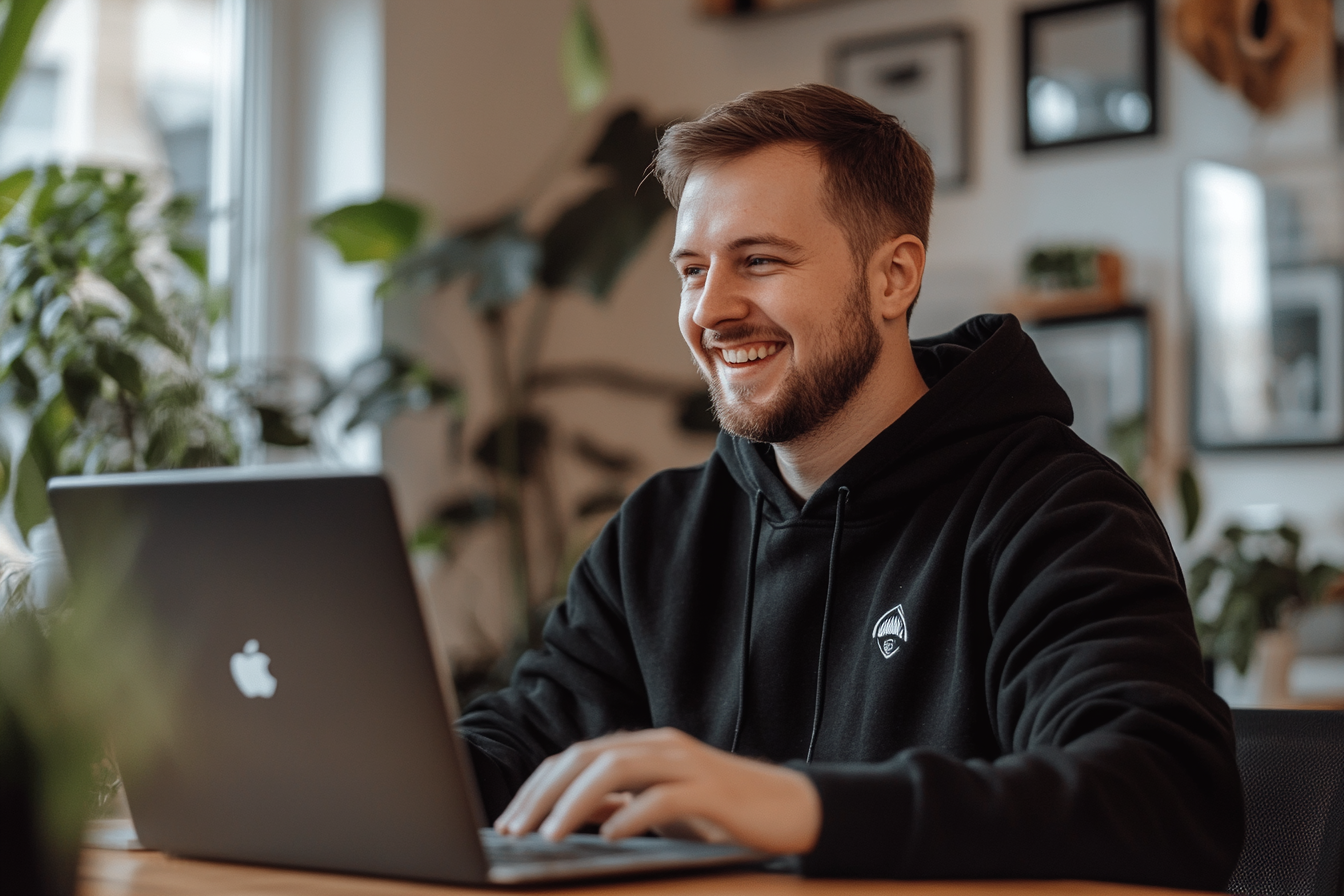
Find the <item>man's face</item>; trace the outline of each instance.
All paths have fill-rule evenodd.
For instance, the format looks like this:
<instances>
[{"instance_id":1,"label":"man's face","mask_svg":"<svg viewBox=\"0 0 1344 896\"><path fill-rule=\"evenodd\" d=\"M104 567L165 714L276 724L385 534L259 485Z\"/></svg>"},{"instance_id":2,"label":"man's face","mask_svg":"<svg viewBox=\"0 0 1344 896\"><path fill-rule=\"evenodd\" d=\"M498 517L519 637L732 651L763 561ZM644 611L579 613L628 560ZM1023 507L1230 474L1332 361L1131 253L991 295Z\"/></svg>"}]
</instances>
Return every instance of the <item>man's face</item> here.
<instances>
[{"instance_id":1,"label":"man's face","mask_svg":"<svg viewBox=\"0 0 1344 896\"><path fill-rule=\"evenodd\" d=\"M818 155L793 145L767 147L740 158L696 166L688 180L680 202L672 260L681 277L680 329L711 392L719 422L730 433L757 441L785 443L815 431L845 405L873 369L882 347L864 269L857 269L845 234L823 209L824 172Z\"/></svg>"}]
</instances>

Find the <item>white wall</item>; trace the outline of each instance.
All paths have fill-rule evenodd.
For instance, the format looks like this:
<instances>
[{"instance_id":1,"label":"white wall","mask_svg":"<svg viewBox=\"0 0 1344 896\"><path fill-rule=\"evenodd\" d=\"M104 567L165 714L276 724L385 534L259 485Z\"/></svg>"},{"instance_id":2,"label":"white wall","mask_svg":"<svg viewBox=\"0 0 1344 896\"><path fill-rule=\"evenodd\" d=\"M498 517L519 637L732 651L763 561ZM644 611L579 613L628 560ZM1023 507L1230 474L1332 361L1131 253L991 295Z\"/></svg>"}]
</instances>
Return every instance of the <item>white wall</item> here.
<instances>
[{"instance_id":1,"label":"white wall","mask_svg":"<svg viewBox=\"0 0 1344 896\"><path fill-rule=\"evenodd\" d=\"M840 39L948 22L962 23L971 33L974 77L973 177L969 187L936 199L925 292L912 324L916 335L937 332L995 304L995 298L1013 287L1025 249L1043 240L1097 241L1118 247L1129 258L1134 289L1153 304L1158 335L1158 455L1170 469L1186 450L1185 313L1180 287L1178 183L1184 164L1205 157L1289 171L1303 163L1337 172L1331 100L1322 90L1307 95L1276 120L1259 120L1239 98L1213 83L1163 35L1161 135L1153 140L1052 151L1025 158L1018 148L1018 3L1007 0L855 0L747 21L708 21L695 14L692 0L592 0L615 70L612 103L635 99L659 117L688 116L743 91L824 79L828 49ZM386 0L387 87L386 188L430 203L444 222L460 222L495 210L517 191L561 140L568 122L556 68L556 45L569 0ZM672 231L665 225L605 309L575 299L560 315L549 357L600 357L689 378L691 367L674 325L678 287L664 258ZM1344 450L1212 454L1199 459L1208 510L1201 538L1247 503L1277 503L1311 530L1313 547L1344 560ZM411 445L439 423L406 421L388 442L387 459L409 515L422 512L452 481L446 462ZM650 466L688 462L709 452L709 442L678 439L661 419L593 397L571 399L567 411L619 422L619 431L638 437ZM470 326L459 313L441 306L399 323L401 336L432 347L444 369L473 361L472 346L452 342ZM1338 213L1338 190L1321 198L1327 218ZM1342 246L1326 245L1321 254L1338 255Z\"/></svg>"}]
</instances>

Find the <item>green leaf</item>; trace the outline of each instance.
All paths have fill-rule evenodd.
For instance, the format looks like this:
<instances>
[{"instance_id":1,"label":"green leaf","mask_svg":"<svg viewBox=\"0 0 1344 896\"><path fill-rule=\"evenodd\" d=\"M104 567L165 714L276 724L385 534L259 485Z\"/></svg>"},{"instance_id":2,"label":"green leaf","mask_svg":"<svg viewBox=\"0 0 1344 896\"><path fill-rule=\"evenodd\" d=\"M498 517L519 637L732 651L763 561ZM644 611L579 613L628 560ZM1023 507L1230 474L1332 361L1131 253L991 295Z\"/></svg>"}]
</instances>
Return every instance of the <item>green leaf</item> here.
<instances>
[{"instance_id":1,"label":"green leaf","mask_svg":"<svg viewBox=\"0 0 1344 896\"><path fill-rule=\"evenodd\" d=\"M6 495L8 491L9 481L12 468L12 458L9 444L6 438L0 437L0 495Z\"/></svg>"},{"instance_id":2,"label":"green leaf","mask_svg":"<svg viewBox=\"0 0 1344 896\"><path fill-rule=\"evenodd\" d=\"M6 329L0 336L0 370L8 367L19 357L28 346L32 331L31 320L25 320Z\"/></svg>"},{"instance_id":3,"label":"green leaf","mask_svg":"<svg viewBox=\"0 0 1344 896\"><path fill-rule=\"evenodd\" d=\"M51 517L51 512L46 493L46 480L43 476L30 446L19 463L16 478L16 486L13 509L16 522L25 541L31 528Z\"/></svg>"},{"instance_id":4,"label":"green leaf","mask_svg":"<svg viewBox=\"0 0 1344 896\"><path fill-rule=\"evenodd\" d=\"M519 477L528 478L535 470L542 451L549 441L550 425L545 419L536 415L526 414L496 424L485 434L475 448L474 456L477 461L490 470L511 470Z\"/></svg>"},{"instance_id":5,"label":"green leaf","mask_svg":"<svg viewBox=\"0 0 1344 896\"><path fill-rule=\"evenodd\" d=\"M39 333L42 338L47 340L51 339L61 321L73 303L69 295L62 295L45 304L39 317Z\"/></svg>"},{"instance_id":6,"label":"green leaf","mask_svg":"<svg viewBox=\"0 0 1344 896\"><path fill-rule=\"evenodd\" d=\"M29 224L34 228L41 227L48 219L56 208L56 192L65 182L65 177L59 166L50 163L42 170L42 183L37 195L34 200L29 215Z\"/></svg>"},{"instance_id":7,"label":"green leaf","mask_svg":"<svg viewBox=\"0 0 1344 896\"><path fill-rule=\"evenodd\" d=\"M83 360L70 363L62 372L62 385L65 395L77 417L82 420L86 418L93 402L101 392L101 378L96 369Z\"/></svg>"},{"instance_id":8,"label":"green leaf","mask_svg":"<svg viewBox=\"0 0 1344 896\"><path fill-rule=\"evenodd\" d=\"M543 262L540 275L541 282L550 289L569 288L586 292L599 301L606 299L623 271L638 255L659 220L671 208L660 194L651 201L626 194L616 187L608 187L598 191L564 212L546 233L543 243Z\"/></svg>"},{"instance_id":9,"label":"green leaf","mask_svg":"<svg viewBox=\"0 0 1344 896\"><path fill-rule=\"evenodd\" d=\"M478 492L451 500L440 506L434 513L434 520L442 526L467 527L496 518L502 512L499 504L491 494L483 492Z\"/></svg>"},{"instance_id":10,"label":"green leaf","mask_svg":"<svg viewBox=\"0 0 1344 896\"><path fill-rule=\"evenodd\" d=\"M10 0L0 35L0 105L4 104L10 90L22 67L27 47L37 20L46 5L48 0Z\"/></svg>"},{"instance_id":11,"label":"green leaf","mask_svg":"<svg viewBox=\"0 0 1344 896\"><path fill-rule=\"evenodd\" d=\"M257 406L253 409L258 413L261 423L261 438L265 443L284 447L305 447L311 444L311 438L309 434L300 430L294 417L284 409L267 406Z\"/></svg>"},{"instance_id":12,"label":"green leaf","mask_svg":"<svg viewBox=\"0 0 1344 896\"><path fill-rule=\"evenodd\" d=\"M531 288L541 253L536 242L514 226L502 230L480 243L477 249L477 281L469 296L469 305L478 310L488 310L505 306L516 301Z\"/></svg>"},{"instance_id":13,"label":"green leaf","mask_svg":"<svg viewBox=\"0 0 1344 896\"><path fill-rule=\"evenodd\" d=\"M426 551L439 551L444 550L448 537L447 528L437 523L432 521L423 524L414 531L408 541L408 550L414 553Z\"/></svg>"},{"instance_id":14,"label":"green leaf","mask_svg":"<svg viewBox=\"0 0 1344 896\"><path fill-rule=\"evenodd\" d=\"M23 169L10 175L0 182L0 221L7 217L17 204L34 180L35 172L31 169ZM4 38L0 35L0 45ZM4 63L0 62L1 69Z\"/></svg>"},{"instance_id":15,"label":"green leaf","mask_svg":"<svg viewBox=\"0 0 1344 896\"><path fill-rule=\"evenodd\" d=\"M144 390L143 371L139 360L123 347L115 343L103 341L95 346L95 361L98 367L115 381L128 394L137 398L142 397Z\"/></svg>"},{"instance_id":16,"label":"green leaf","mask_svg":"<svg viewBox=\"0 0 1344 896\"><path fill-rule=\"evenodd\" d=\"M205 248L197 245L178 242L171 245L171 250L198 279L205 281L208 275L208 256Z\"/></svg>"},{"instance_id":17,"label":"green leaf","mask_svg":"<svg viewBox=\"0 0 1344 896\"><path fill-rule=\"evenodd\" d=\"M1191 468L1187 465L1181 468L1178 474L1178 488L1184 522L1184 537L1187 541L1194 533L1198 525L1201 513L1201 498L1199 486Z\"/></svg>"},{"instance_id":18,"label":"green leaf","mask_svg":"<svg viewBox=\"0 0 1344 896\"><path fill-rule=\"evenodd\" d=\"M138 332L150 337L185 360L190 360L190 347L172 327L166 318L155 308L149 312L137 314L128 330Z\"/></svg>"},{"instance_id":19,"label":"green leaf","mask_svg":"<svg viewBox=\"0 0 1344 896\"><path fill-rule=\"evenodd\" d=\"M610 82L609 65L602 38L587 2L576 0L562 35L560 51L561 74L570 108L574 113L583 114L596 107L606 95Z\"/></svg>"},{"instance_id":20,"label":"green leaf","mask_svg":"<svg viewBox=\"0 0 1344 896\"><path fill-rule=\"evenodd\" d=\"M118 264L107 272L107 276L112 285L122 293L139 312L148 315L155 315L159 313L158 303L151 286L128 258L124 263Z\"/></svg>"},{"instance_id":21,"label":"green leaf","mask_svg":"<svg viewBox=\"0 0 1344 896\"><path fill-rule=\"evenodd\" d=\"M346 263L373 261L391 262L411 249L418 243L425 215L421 208L403 201L383 197L372 202L345 206L315 219L311 225L314 232L334 246Z\"/></svg>"},{"instance_id":22,"label":"green leaf","mask_svg":"<svg viewBox=\"0 0 1344 896\"><path fill-rule=\"evenodd\" d=\"M568 208L554 221L542 239L541 283L549 289L570 288L589 293L594 299L605 300L626 267L640 253L658 222L672 208L661 191L651 186L640 186L657 145L657 128L643 121L637 110L627 109L614 116L586 162L614 174L612 181Z\"/></svg>"},{"instance_id":23,"label":"green leaf","mask_svg":"<svg viewBox=\"0 0 1344 896\"><path fill-rule=\"evenodd\" d=\"M613 114L597 143L585 161L586 165L608 169L618 183L629 186L631 194L644 182L658 145L660 132L667 126L656 126L645 120L637 108L630 107ZM651 191L662 194L654 185Z\"/></svg>"},{"instance_id":24,"label":"green leaf","mask_svg":"<svg viewBox=\"0 0 1344 896\"><path fill-rule=\"evenodd\" d=\"M409 252L394 263L386 279L378 286L376 294L379 299L414 299L425 295L467 273L472 267L475 256L475 247L472 240L458 235L448 235L427 247Z\"/></svg>"}]
</instances>

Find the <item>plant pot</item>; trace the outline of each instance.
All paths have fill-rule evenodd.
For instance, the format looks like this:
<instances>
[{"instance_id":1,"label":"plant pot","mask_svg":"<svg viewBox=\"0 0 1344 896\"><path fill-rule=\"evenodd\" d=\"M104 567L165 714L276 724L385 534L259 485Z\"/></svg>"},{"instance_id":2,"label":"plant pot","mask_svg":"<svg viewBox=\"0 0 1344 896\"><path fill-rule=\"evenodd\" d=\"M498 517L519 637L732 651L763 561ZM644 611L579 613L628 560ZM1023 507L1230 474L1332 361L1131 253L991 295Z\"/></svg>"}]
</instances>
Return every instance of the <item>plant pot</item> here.
<instances>
[{"instance_id":1,"label":"plant pot","mask_svg":"<svg viewBox=\"0 0 1344 896\"><path fill-rule=\"evenodd\" d=\"M1289 688L1290 674L1297 655L1296 635L1291 626L1261 631L1257 633L1250 663L1245 674L1239 674L1230 662L1220 662L1215 671L1215 690L1233 707L1285 707L1293 704Z\"/></svg>"}]
</instances>

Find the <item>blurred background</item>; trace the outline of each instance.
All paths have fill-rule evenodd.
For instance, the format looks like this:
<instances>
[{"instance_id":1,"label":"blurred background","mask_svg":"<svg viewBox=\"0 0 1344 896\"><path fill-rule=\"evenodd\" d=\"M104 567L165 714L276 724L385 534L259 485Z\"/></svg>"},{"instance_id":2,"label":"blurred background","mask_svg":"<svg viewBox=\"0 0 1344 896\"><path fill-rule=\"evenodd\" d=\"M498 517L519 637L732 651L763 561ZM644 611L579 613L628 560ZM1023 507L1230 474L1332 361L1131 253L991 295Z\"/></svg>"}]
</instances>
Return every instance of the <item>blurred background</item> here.
<instances>
[{"instance_id":1,"label":"blurred background","mask_svg":"<svg viewBox=\"0 0 1344 896\"><path fill-rule=\"evenodd\" d=\"M209 308L185 357L210 387L199 401L228 426L227 445L207 455L103 450L69 376L62 381L72 411L58 440L12 366L0 374L18 384L2 415L15 475L8 477L6 553L32 559L58 550L44 514L22 491L27 456L43 479L55 473L225 462L317 461L384 469L392 482L436 642L466 695L496 682L557 598L574 560L632 487L659 468L700 463L713 449L715 424L675 323L679 285L667 260L674 220L655 183L641 183L659 127L749 90L832 82L899 116L933 154L938 181L924 290L912 323L914 337L934 335L984 311L1018 313L1076 404L1078 432L1122 464L1148 491L1188 572L1205 645L1223 694L1238 703L1344 704L1344 454L1344 139L1336 10L1328 0L1114 0L1026 5L1005 0L49 0L40 10L0 119L0 176L34 169L5 202L33 206L47 164L140 174L146 194L136 213L151 218L178 195L171 246L196 274L186 302ZM33 345L4 348L24 316L14 310L0 335L0 361L36 364ZM135 391L95 350L97 395ZM75 271L70 289L123 288L115 275ZM8 276L6 298L17 309L37 288Z\"/></svg>"}]
</instances>

